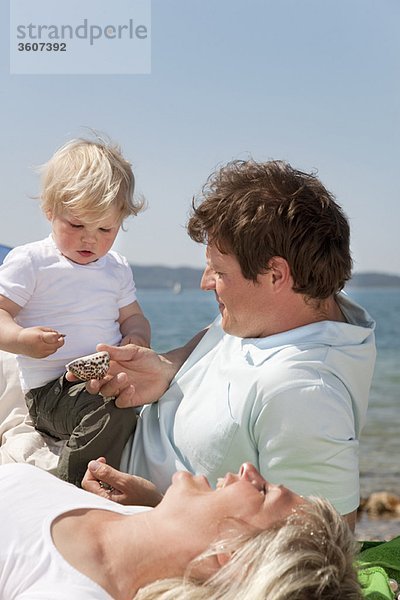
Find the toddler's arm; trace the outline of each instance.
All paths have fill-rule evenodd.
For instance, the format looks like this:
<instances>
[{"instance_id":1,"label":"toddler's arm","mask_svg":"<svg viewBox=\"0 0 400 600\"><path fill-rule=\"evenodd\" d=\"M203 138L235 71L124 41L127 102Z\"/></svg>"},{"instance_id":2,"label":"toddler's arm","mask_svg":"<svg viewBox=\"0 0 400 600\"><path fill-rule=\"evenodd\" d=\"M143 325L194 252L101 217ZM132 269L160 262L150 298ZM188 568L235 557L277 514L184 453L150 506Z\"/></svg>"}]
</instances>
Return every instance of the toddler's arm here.
<instances>
[{"instance_id":1,"label":"toddler's arm","mask_svg":"<svg viewBox=\"0 0 400 600\"><path fill-rule=\"evenodd\" d=\"M18 325L14 320L22 307L0 294L0 349L16 354L21 354L35 358L44 358L56 352L64 343L64 336L55 330L47 327L38 326L34 327L24 328Z\"/></svg>"},{"instance_id":2,"label":"toddler's arm","mask_svg":"<svg viewBox=\"0 0 400 600\"><path fill-rule=\"evenodd\" d=\"M149 322L144 315L139 303L136 301L120 309L119 316L120 329L122 335L121 346L129 344L134 344L149 348L151 339L151 332Z\"/></svg>"}]
</instances>

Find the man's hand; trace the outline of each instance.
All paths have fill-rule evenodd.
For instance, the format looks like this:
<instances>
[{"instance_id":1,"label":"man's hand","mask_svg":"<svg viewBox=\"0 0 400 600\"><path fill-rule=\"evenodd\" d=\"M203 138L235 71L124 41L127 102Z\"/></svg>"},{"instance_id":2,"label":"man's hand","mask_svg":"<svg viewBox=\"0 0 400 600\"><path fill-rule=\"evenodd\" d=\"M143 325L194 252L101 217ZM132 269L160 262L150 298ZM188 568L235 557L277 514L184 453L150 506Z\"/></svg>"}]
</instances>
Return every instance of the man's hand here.
<instances>
[{"instance_id":1,"label":"man's hand","mask_svg":"<svg viewBox=\"0 0 400 600\"><path fill-rule=\"evenodd\" d=\"M99 393L105 397L115 397L117 407L124 408L134 406L140 406L157 401L168 388L174 376L205 334L208 328L204 328L183 346L159 355L151 349L130 344L118 347L110 346L103 344L98 344L97 351L107 351L111 357L110 369L103 380L92 380L86 384L87 390L94 395ZM71 373L67 373L67 380L72 381L77 380Z\"/></svg>"},{"instance_id":2,"label":"man's hand","mask_svg":"<svg viewBox=\"0 0 400 600\"><path fill-rule=\"evenodd\" d=\"M88 392L95 394L99 393L105 397L116 397L116 405L121 408L133 406L139 406L157 401L167 389L176 372L176 368L163 356L150 349L130 344L122 347L117 347L99 344L96 351L107 351L110 355L110 368L105 378L101 380L91 380L87 385ZM71 381L75 379L69 372L66 378Z\"/></svg>"},{"instance_id":3,"label":"man's hand","mask_svg":"<svg viewBox=\"0 0 400 600\"><path fill-rule=\"evenodd\" d=\"M53 329L47 327L35 326L37 327L22 328L18 333L16 341L19 349L18 353L35 358L44 358L54 353L64 345L64 341L65 336Z\"/></svg>"},{"instance_id":4,"label":"man's hand","mask_svg":"<svg viewBox=\"0 0 400 600\"><path fill-rule=\"evenodd\" d=\"M82 481L82 486L85 490L114 501L124 505L155 506L161 501L162 496L152 483L142 478L123 473L113 468L105 463L105 459L102 457L94 461L90 461L85 475Z\"/></svg>"}]
</instances>

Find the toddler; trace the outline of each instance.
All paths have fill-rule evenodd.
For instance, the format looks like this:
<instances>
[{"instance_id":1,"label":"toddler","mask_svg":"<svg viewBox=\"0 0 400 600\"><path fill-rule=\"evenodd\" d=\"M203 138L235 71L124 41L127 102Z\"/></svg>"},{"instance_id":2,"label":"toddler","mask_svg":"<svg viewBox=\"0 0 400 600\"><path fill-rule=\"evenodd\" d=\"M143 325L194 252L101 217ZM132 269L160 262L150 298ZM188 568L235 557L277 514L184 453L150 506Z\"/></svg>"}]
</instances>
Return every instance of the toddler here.
<instances>
[{"instance_id":1,"label":"toddler","mask_svg":"<svg viewBox=\"0 0 400 600\"><path fill-rule=\"evenodd\" d=\"M95 352L97 343L103 342L111 345L133 343L148 347L150 343L150 327L138 303L131 269L126 259L111 248L124 219L139 212L144 204L133 200L134 176L130 165L123 157L118 147L103 142L79 139L70 141L58 150L43 168L41 200L43 213L51 223L52 233L45 239L17 247L9 253L0 269L0 349L17 354L20 378L30 415L37 430L60 440L67 440L58 463L57 476L79 486L89 461L103 455L111 465L118 467L123 447L136 425L135 409L118 409L113 400L89 394L83 382L68 382L65 378L65 365L75 358Z\"/></svg>"}]
</instances>

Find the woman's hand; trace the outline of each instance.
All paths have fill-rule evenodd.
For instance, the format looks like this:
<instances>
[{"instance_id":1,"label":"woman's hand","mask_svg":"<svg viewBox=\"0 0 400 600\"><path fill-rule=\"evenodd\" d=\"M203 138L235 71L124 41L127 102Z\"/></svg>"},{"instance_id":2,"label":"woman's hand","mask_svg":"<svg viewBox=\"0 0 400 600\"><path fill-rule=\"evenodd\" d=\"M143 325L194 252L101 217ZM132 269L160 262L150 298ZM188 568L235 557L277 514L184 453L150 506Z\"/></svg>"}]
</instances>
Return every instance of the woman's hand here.
<instances>
[{"instance_id":1,"label":"woman's hand","mask_svg":"<svg viewBox=\"0 0 400 600\"><path fill-rule=\"evenodd\" d=\"M82 481L82 486L85 490L124 505L155 506L161 501L162 496L151 482L145 479L124 473L106 464L105 459L101 457L88 463L88 468Z\"/></svg>"}]
</instances>

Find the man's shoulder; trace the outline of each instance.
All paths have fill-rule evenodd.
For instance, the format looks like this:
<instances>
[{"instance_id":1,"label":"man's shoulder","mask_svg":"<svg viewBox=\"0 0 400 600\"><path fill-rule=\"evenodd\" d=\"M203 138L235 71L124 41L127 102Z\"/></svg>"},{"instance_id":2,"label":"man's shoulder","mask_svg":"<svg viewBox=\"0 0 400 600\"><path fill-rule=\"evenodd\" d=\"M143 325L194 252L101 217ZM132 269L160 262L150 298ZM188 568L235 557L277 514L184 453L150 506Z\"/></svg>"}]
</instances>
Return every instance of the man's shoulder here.
<instances>
[{"instance_id":1,"label":"man's shoulder","mask_svg":"<svg viewBox=\"0 0 400 600\"><path fill-rule=\"evenodd\" d=\"M271 399L287 393L294 396L299 393L305 395L307 390L311 390L318 395L325 389L336 388L343 377L341 358L341 352L336 353L334 348L320 341L315 343L305 340L296 344L263 344L263 339L256 340L242 340L241 356L239 360L243 367L236 370L232 376L243 381L252 381L252 389L262 404ZM238 359L234 362L238 365Z\"/></svg>"}]
</instances>

